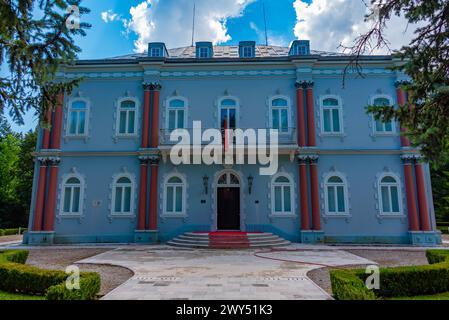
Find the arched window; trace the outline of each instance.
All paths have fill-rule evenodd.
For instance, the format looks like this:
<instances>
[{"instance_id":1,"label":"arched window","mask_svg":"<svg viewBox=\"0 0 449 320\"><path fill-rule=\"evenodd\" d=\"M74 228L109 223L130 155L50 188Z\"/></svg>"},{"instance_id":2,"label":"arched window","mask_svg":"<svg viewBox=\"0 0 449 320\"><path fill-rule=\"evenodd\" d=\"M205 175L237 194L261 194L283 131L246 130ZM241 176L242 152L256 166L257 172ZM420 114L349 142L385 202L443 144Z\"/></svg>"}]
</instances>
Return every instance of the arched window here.
<instances>
[{"instance_id":1,"label":"arched window","mask_svg":"<svg viewBox=\"0 0 449 320\"><path fill-rule=\"evenodd\" d=\"M128 215L133 213L134 207L133 209L134 186L132 181L129 177L125 176L117 177L114 183L113 187L112 208L112 213L117 215L124 214Z\"/></svg>"},{"instance_id":2,"label":"arched window","mask_svg":"<svg viewBox=\"0 0 449 320\"><path fill-rule=\"evenodd\" d=\"M82 211L82 198L83 198L82 194L83 192L81 179L77 177L69 177L63 182L62 193L63 191L62 198L62 207L61 214L72 215L80 215Z\"/></svg>"},{"instance_id":3,"label":"arched window","mask_svg":"<svg viewBox=\"0 0 449 320\"><path fill-rule=\"evenodd\" d=\"M278 129L280 133L288 133L290 124L289 122L290 114L290 110L289 101L284 98L276 97L278 98L274 98L270 101L271 117L271 125L273 129Z\"/></svg>"},{"instance_id":4,"label":"arched window","mask_svg":"<svg viewBox=\"0 0 449 320\"><path fill-rule=\"evenodd\" d=\"M172 176L166 180L165 187L165 195L164 197L165 201L164 206L164 214L185 214L185 197L186 187L184 181L181 177L177 176Z\"/></svg>"},{"instance_id":5,"label":"arched window","mask_svg":"<svg viewBox=\"0 0 449 320\"><path fill-rule=\"evenodd\" d=\"M221 129L225 129L225 121L226 123L226 127L229 129L236 129L238 125L237 121L238 115L238 105L236 100L231 98L221 99L219 106L220 120L220 125Z\"/></svg>"},{"instance_id":6,"label":"arched window","mask_svg":"<svg viewBox=\"0 0 449 320\"><path fill-rule=\"evenodd\" d=\"M70 103L68 115L68 121L67 136L83 136L87 135L88 108L88 106L86 102L82 100L75 100Z\"/></svg>"},{"instance_id":7,"label":"arched window","mask_svg":"<svg viewBox=\"0 0 449 320\"><path fill-rule=\"evenodd\" d=\"M167 101L167 127L170 131L176 129L184 129L186 125L187 109L187 102L183 99L175 98Z\"/></svg>"},{"instance_id":8,"label":"arched window","mask_svg":"<svg viewBox=\"0 0 449 320\"><path fill-rule=\"evenodd\" d=\"M380 210L382 214L399 214L402 210L400 200L400 187L396 177L389 175L380 178L379 185L379 189L380 197L379 195L380 205Z\"/></svg>"},{"instance_id":9,"label":"arched window","mask_svg":"<svg viewBox=\"0 0 449 320\"><path fill-rule=\"evenodd\" d=\"M325 181L325 210L326 214L348 214L347 186L345 179L339 175L330 175Z\"/></svg>"},{"instance_id":10,"label":"arched window","mask_svg":"<svg viewBox=\"0 0 449 320\"><path fill-rule=\"evenodd\" d=\"M239 178L234 174L230 172L225 172L227 173L223 173L219 178L217 183L219 187L239 187L240 183Z\"/></svg>"},{"instance_id":11,"label":"arched window","mask_svg":"<svg viewBox=\"0 0 449 320\"><path fill-rule=\"evenodd\" d=\"M293 184L290 178L284 175L280 175L274 177L272 181L271 193L272 205L272 214L293 214Z\"/></svg>"},{"instance_id":12,"label":"arched window","mask_svg":"<svg viewBox=\"0 0 449 320\"><path fill-rule=\"evenodd\" d=\"M341 103L339 98L333 97L326 97L321 100L321 107L322 129L322 133L327 134L338 134L343 132L342 123L342 108Z\"/></svg>"},{"instance_id":13,"label":"arched window","mask_svg":"<svg viewBox=\"0 0 449 320\"><path fill-rule=\"evenodd\" d=\"M394 123L392 120L385 122L384 123L381 119L377 120L373 117L374 125L374 132L378 134L390 134L394 132ZM375 106L392 106L393 104L390 98L382 96L380 97L376 97L372 100L372 104Z\"/></svg>"},{"instance_id":14,"label":"arched window","mask_svg":"<svg viewBox=\"0 0 449 320\"><path fill-rule=\"evenodd\" d=\"M117 135L123 136L136 135L137 111L136 102L130 99L126 99L119 102L117 115Z\"/></svg>"}]
</instances>

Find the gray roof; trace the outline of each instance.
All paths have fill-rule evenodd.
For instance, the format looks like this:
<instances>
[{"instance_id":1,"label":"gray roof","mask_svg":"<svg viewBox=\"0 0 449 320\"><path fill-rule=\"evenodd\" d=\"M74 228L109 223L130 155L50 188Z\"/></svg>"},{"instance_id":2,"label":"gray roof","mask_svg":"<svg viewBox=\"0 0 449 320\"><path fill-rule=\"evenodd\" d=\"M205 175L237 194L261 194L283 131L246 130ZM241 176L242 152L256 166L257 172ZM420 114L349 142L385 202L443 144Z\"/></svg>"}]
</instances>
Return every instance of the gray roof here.
<instances>
[{"instance_id":1,"label":"gray roof","mask_svg":"<svg viewBox=\"0 0 449 320\"><path fill-rule=\"evenodd\" d=\"M258 45L256 47L256 58L288 57L290 49L289 47ZM213 47L213 58L239 58L239 45L222 45ZM169 58L178 59L191 59L196 57L195 46L189 46L187 47L183 47L171 49L168 49ZM144 52L109 58L111 60L130 60L148 57L147 53ZM319 51L311 50L311 55L328 56L345 56L341 53L338 53Z\"/></svg>"}]
</instances>

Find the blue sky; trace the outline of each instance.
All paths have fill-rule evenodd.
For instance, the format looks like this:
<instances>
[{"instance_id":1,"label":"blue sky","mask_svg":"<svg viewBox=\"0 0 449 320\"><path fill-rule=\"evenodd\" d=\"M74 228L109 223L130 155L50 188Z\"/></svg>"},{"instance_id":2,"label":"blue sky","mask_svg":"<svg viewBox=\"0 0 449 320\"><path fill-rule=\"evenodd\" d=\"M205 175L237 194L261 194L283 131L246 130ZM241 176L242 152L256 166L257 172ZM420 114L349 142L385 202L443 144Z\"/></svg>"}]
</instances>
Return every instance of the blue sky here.
<instances>
[{"instance_id":1,"label":"blue sky","mask_svg":"<svg viewBox=\"0 0 449 320\"><path fill-rule=\"evenodd\" d=\"M291 41L298 38L311 40L312 49L337 52L341 43L348 45L359 34L367 30L370 24L364 21L364 16L367 11L365 1L361 0L84 0L82 5L91 9L90 13L82 17L82 21L89 22L92 26L85 37L76 38L76 43L82 50L79 59L90 59L109 57L144 51L149 41L164 41L169 48L190 45L193 3L196 2L196 24L195 41L211 41L217 44L235 44L242 40L254 40L262 44L264 43L264 30L262 3L265 2L269 40L269 44L287 46ZM404 19L395 17L387 30L387 37L391 43L391 48L398 48L410 40L414 27L410 25L405 33L406 24ZM34 128L38 122L32 111L25 115L25 126L12 125L14 130L23 132ZM385 49L373 53L385 53Z\"/></svg>"}]
</instances>

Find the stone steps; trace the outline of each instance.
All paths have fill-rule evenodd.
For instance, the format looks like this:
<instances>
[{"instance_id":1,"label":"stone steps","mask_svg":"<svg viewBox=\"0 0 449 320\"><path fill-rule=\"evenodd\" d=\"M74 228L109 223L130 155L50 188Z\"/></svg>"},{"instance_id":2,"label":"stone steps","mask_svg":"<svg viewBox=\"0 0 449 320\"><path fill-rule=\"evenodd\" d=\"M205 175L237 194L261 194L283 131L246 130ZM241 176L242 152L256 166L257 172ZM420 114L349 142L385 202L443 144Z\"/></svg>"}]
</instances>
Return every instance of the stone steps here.
<instances>
[{"instance_id":1,"label":"stone steps","mask_svg":"<svg viewBox=\"0 0 449 320\"><path fill-rule=\"evenodd\" d=\"M277 247L289 245L291 243L271 233L246 233L242 232L228 233L225 232L201 233L188 232L173 239L167 242L168 245L186 248L202 248L225 249L261 248L268 247Z\"/></svg>"}]
</instances>

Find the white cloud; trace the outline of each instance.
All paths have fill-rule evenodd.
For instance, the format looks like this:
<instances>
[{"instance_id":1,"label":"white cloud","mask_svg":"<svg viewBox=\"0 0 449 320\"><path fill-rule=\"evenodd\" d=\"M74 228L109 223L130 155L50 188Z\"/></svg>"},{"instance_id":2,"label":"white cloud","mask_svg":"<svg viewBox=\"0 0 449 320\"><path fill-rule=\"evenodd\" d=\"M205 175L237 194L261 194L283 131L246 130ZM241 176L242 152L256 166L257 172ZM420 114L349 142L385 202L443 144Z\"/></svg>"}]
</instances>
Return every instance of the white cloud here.
<instances>
[{"instance_id":1,"label":"white cloud","mask_svg":"<svg viewBox=\"0 0 449 320\"><path fill-rule=\"evenodd\" d=\"M369 3L369 1L355 0L315 0L309 5L301 0L296 0L293 5L296 11L297 21L294 30L295 36L299 39L310 39L312 49L330 51L337 51L339 45L350 46L355 38L369 29L372 23L364 21L365 15L369 11L364 2ZM413 37L413 32L417 27L411 25L407 26L406 18L394 16L389 22L385 33L387 39L390 43L390 49L400 49L402 45L408 44ZM388 53L388 48L383 48L373 53Z\"/></svg>"},{"instance_id":2,"label":"white cloud","mask_svg":"<svg viewBox=\"0 0 449 320\"><path fill-rule=\"evenodd\" d=\"M121 16L120 15L115 13L111 10L109 10L101 13L101 17L104 22L107 23L120 20L121 18Z\"/></svg>"},{"instance_id":3,"label":"white cloud","mask_svg":"<svg viewBox=\"0 0 449 320\"><path fill-rule=\"evenodd\" d=\"M191 41L192 25L193 1L189 0L145 0L139 4L130 8L130 12L131 18L124 22L127 31L136 33L138 38L135 42L135 51L140 52L146 50L148 42L157 41L165 42L168 48L190 45ZM228 19L241 16L246 6L257 0L196 0L196 16L195 41L211 41L216 44L226 42L231 40L226 24Z\"/></svg>"}]
</instances>

